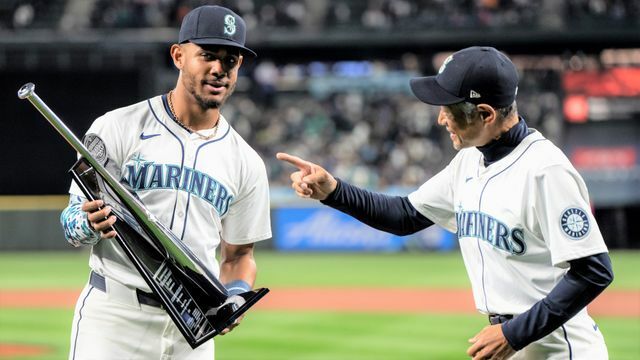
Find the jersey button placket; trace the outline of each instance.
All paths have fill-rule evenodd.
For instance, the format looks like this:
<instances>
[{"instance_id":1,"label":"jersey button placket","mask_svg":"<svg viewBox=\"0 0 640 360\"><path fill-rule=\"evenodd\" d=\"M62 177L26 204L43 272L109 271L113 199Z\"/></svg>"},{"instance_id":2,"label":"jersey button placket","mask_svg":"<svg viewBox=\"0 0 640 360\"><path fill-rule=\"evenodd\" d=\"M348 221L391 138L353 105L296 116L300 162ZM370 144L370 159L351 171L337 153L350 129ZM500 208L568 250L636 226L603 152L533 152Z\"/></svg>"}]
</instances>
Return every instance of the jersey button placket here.
<instances>
[{"instance_id":1,"label":"jersey button placket","mask_svg":"<svg viewBox=\"0 0 640 360\"><path fill-rule=\"evenodd\" d=\"M190 174L181 180L182 184L181 190L178 190L173 223L171 228L174 233L178 234L182 232L184 224L185 213L188 201L189 193L189 185L192 172L187 172ZM186 168L193 169L193 163L195 150L196 148L192 138L189 136L184 143L183 167ZM187 173L183 169L183 174Z\"/></svg>"},{"instance_id":2,"label":"jersey button placket","mask_svg":"<svg viewBox=\"0 0 640 360\"><path fill-rule=\"evenodd\" d=\"M191 134L191 136L185 145L185 164L189 167L193 167L193 163L195 154L197 147L196 138L192 137L196 134Z\"/></svg>"},{"instance_id":3,"label":"jersey button placket","mask_svg":"<svg viewBox=\"0 0 640 360\"><path fill-rule=\"evenodd\" d=\"M185 157L186 163L190 168L193 165L194 155L191 151L188 151Z\"/></svg>"}]
</instances>

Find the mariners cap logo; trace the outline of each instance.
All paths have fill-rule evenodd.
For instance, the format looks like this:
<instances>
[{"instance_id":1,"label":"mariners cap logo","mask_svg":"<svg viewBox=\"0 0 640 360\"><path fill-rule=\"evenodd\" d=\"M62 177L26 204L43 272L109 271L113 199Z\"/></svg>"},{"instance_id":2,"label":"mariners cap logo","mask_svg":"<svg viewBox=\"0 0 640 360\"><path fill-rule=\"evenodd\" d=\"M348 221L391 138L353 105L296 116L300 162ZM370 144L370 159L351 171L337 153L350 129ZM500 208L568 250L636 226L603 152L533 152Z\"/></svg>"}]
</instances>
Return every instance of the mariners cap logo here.
<instances>
[{"instance_id":1,"label":"mariners cap logo","mask_svg":"<svg viewBox=\"0 0 640 360\"><path fill-rule=\"evenodd\" d=\"M442 73L445 69L447 64L453 60L453 55L450 55L445 59L443 63L439 69L438 74Z\"/></svg>"},{"instance_id":2,"label":"mariners cap logo","mask_svg":"<svg viewBox=\"0 0 640 360\"><path fill-rule=\"evenodd\" d=\"M232 35L235 34L236 30L236 26L235 21L236 23L235 17L229 14L224 17L224 33L228 35Z\"/></svg>"},{"instance_id":3,"label":"mariners cap logo","mask_svg":"<svg viewBox=\"0 0 640 360\"><path fill-rule=\"evenodd\" d=\"M561 220L561 227L564 233L574 240L578 240L583 238L589 233L590 227L589 219L585 211L579 208L569 208L562 213Z\"/></svg>"}]
</instances>

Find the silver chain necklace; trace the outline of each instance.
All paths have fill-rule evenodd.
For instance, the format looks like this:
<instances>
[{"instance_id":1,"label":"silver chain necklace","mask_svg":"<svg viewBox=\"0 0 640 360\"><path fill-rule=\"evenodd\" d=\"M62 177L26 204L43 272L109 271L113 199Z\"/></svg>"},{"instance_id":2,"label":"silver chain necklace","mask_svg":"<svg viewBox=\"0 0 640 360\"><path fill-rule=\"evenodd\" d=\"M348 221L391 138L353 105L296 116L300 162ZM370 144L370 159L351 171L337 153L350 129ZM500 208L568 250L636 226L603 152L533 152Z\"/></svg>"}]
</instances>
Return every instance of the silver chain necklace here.
<instances>
[{"instance_id":1,"label":"silver chain necklace","mask_svg":"<svg viewBox=\"0 0 640 360\"><path fill-rule=\"evenodd\" d=\"M214 131L211 135L205 135L196 130L195 130L184 123L180 120L175 111L173 106L172 99L173 89L168 92L168 102L170 111L174 121L180 126L186 130L190 132L194 133L199 136L203 140L209 140L213 138L217 135L218 128L218 124L213 127Z\"/></svg>"}]
</instances>

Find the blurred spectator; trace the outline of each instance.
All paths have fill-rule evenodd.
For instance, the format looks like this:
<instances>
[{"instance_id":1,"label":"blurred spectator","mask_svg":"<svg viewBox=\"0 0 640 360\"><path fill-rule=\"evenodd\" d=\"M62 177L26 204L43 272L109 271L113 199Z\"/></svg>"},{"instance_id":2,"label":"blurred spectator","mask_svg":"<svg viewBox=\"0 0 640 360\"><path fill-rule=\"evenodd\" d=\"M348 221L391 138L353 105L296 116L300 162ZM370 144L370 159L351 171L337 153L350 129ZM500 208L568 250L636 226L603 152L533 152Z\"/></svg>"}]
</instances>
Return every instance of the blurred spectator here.
<instances>
[{"instance_id":1,"label":"blurred spectator","mask_svg":"<svg viewBox=\"0 0 640 360\"><path fill-rule=\"evenodd\" d=\"M272 60L259 58L252 63L243 81L247 84L225 106L225 114L234 121L234 128L253 145L266 161L272 185L287 185L289 169L282 169L282 163L274 159L275 152L286 151L325 165L329 170L348 181L365 187L416 186L437 172L453 153L445 133L436 124L438 111L417 101L409 91L408 79L420 74L426 65L431 73L445 58L434 58L434 63L422 64L415 54L404 54L396 61L385 60L294 63L277 63ZM368 31L402 31L483 28L533 27L591 26L596 23L639 24L640 4L637 0L569 0L565 2L550 0L230 0L211 1L197 0L86 0L91 2L91 26L97 28L131 28L177 26L188 11L203 4L219 4L233 9L244 17L248 27L263 31L282 29L346 32L356 29ZM519 109L531 126L543 132L546 137L557 142L561 135L562 102L559 93L559 68L521 68L522 93L518 96ZM0 27L25 28L41 26L49 21L55 28L55 20L66 2L85 0L13 1L0 1ZM556 65L578 70L591 65L582 57L574 55L567 58L566 64Z\"/></svg>"},{"instance_id":2,"label":"blurred spectator","mask_svg":"<svg viewBox=\"0 0 640 360\"><path fill-rule=\"evenodd\" d=\"M27 27L31 25L34 19L35 11L33 4L27 3L25 4L21 4L15 9L13 19L13 27L17 29Z\"/></svg>"},{"instance_id":3,"label":"blurred spectator","mask_svg":"<svg viewBox=\"0 0 640 360\"><path fill-rule=\"evenodd\" d=\"M49 1L41 0L2 0L0 3L0 28L8 28L18 30L32 28L40 28L45 27L55 28L58 17L63 13L64 0L53 0Z\"/></svg>"},{"instance_id":4,"label":"blurred spectator","mask_svg":"<svg viewBox=\"0 0 640 360\"><path fill-rule=\"evenodd\" d=\"M565 19L567 24L582 24L589 26L600 24L608 24L612 26L624 26L633 23L638 24L640 13L640 2L636 0L613 0L609 1L601 0L568 0L566 6L566 14Z\"/></svg>"},{"instance_id":5,"label":"blurred spectator","mask_svg":"<svg viewBox=\"0 0 640 360\"><path fill-rule=\"evenodd\" d=\"M92 26L98 28L133 28L156 27L167 26L169 22L169 10L174 1L172 0L96 0L92 14L91 19Z\"/></svg>"}]
</instances>

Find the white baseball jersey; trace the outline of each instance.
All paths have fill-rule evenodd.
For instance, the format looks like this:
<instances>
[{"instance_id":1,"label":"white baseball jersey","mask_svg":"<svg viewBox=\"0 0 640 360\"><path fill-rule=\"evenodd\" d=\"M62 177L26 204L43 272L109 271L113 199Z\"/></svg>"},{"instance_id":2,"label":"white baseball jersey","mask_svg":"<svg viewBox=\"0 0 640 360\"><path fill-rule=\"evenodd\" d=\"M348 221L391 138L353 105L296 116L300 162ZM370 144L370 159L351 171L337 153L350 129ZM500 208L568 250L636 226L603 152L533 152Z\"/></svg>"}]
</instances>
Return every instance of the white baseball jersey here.
<instances>
[{"instance_id":1,"label":"white baseball jersey","mask_svg":"<svg viewBox=\"0 0 640 360\"><path fill-rule=\"evenodd\" d=\"M148 100L109 112L95 121L87 132L87 136L96 135L105 143L108 160L106 168L130 187L153 214L187 245L202 262L218 277L220 270L214 253L221 239L231 244L247 244L271 238L268 180L264 163L257 153L246 143L221 115L216 137L209 140L202 140L196 133L189 133L172 120L163 103L161 95ZM91 268L104 275L130 285L149 291L148 287L115 241L101 241L93 247L90 262ZM74 183L70 190L70 194L83 195Z\"/></svg>"},{"instance_id":2,"label":"white baseball jersey","mask_svg":"<svg viewBox=\"0 0 640 360\"><path fill-rule=\"evenodd\" d=\"M219 277L219 267L216 257L216 250L222 238L227 243L241 245L271 238L269 189L265 164L259 156L220 115L216 137L205 141L195 133L190 133L173 121L161 95L148 100L109 112L96 120L87 132L94 143L98 138L104 143L106 168L132 190L152 213L189 247L193 252L215 275ZM101 240L91 248L90 265L93 271L107 278L107 288L112 290L122 285L126 288L151 291L115 240ZM160 333L171 327L173 340L162 339L162 347L177 349L171 341L179 341L182 337L175 327L167 325L170 320L167 315L158 324ZM116 329L121 337L140 337L128 331L141 332L139 328L124 324ZM81 314L82 297L78 304L74 321L74 335L83 329L83 323L76 324L85 315ZM70 194L83 195L78 187L72 183ZM149 316L131 315L143 324ZM155 356L148 353L129 353L129 356ZM94 297L85 289L88 300ZM99 332L110 332L105 329L95 329ZM110 293L109 297L119 297ZM148 328L156 328L149 323Z\"/></svg>"},{"instance_id":3,"label":"white baseball jersey","mask_svg":"<svg viewBox=\"0 0 640 360\"><path fill-rule=\"evenodd\" d=\"M476 307L481 313L518 315L526 311L550 292L569 268L568 261L608 251L591 211L585 182L560 150L536 131L529 135L508 155L487 167L484 166L482 153L474 147L461 150L446 168L409 195L412 205L427 218L457 234L466 269L470 278ZM579 314L586 315L586 309Z\"/></svg>"}]
</instances>

